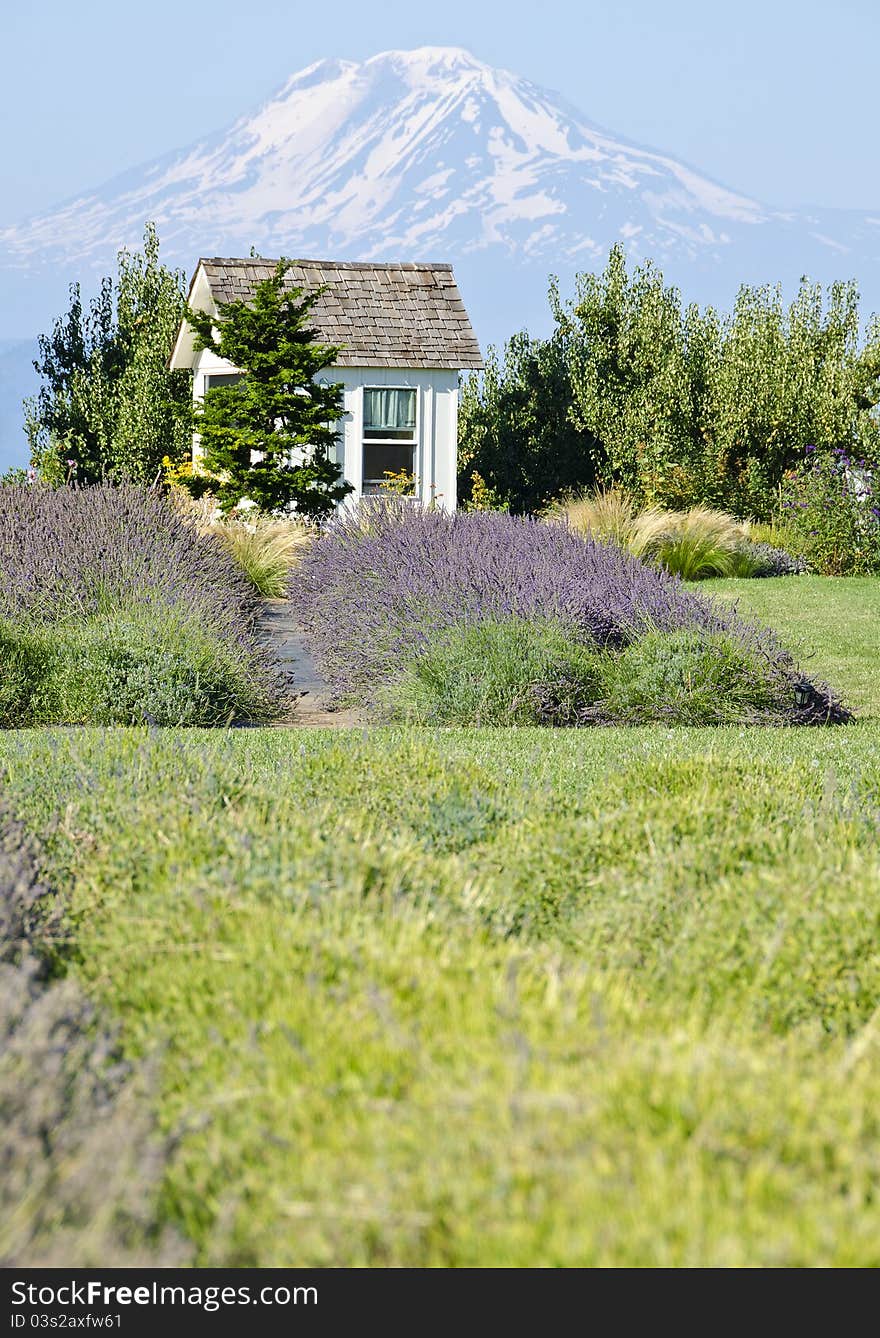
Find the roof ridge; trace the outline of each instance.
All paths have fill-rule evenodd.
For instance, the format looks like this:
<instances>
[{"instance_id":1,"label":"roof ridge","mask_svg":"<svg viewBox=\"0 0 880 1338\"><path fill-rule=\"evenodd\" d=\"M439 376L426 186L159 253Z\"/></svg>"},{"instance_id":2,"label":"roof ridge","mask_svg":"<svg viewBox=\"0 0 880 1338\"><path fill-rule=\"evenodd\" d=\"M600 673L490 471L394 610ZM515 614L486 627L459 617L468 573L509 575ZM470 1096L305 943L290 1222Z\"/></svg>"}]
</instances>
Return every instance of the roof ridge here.
<instances>
[{"instance_id":1,"label":"roof ridge","mask_svg":"<svg viewBox=\"0 0 880 1338\"><path fill-rule=\"evenodd\" d=\"M299 257L284 257L294 265L330 268L372 270L411 270L452 271L452 264L448 262L366 262L311 259ZM198 262L231 266L276 265L280 258L272 258L259 256L241 257L201 256Z\"/></svg>"}]
</instances>

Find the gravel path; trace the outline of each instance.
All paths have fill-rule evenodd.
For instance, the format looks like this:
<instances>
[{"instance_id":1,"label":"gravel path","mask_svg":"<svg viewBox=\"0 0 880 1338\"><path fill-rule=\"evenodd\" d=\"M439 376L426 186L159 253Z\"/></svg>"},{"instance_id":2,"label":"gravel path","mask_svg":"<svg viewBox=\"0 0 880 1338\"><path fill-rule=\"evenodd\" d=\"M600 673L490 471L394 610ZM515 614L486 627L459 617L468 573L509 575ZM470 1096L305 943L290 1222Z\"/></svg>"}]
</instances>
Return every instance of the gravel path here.
<instances>
[{"instance_id":1,"label":"gravel path","mask_svg":"<svg viewBox=\"0 0 880 1338\"><path fill-rule=\"evenodd\" d=\"M289 677L294 703L288 717L278 722L278 727L287 728L316 727L348 727L362 723L359 713L354 710L331 710L332 690L320 674L305 644L302 634L287 600L267 600L260 621L261 635L271 643L284 671Z\"/></svg>"}]
</instances>

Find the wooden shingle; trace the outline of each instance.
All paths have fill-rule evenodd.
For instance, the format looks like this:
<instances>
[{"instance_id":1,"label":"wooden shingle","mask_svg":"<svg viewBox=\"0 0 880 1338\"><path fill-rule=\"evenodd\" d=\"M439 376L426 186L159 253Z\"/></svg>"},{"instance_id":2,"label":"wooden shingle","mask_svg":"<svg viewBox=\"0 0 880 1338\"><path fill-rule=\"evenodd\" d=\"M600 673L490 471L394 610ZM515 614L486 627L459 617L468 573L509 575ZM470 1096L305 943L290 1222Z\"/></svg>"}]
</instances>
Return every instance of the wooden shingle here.
<instances>
[{"instance_id":1,"label":"wooden shingle","mask_svg":"<svg viewBox=\"0 0 880 1338\"><path fill-rule=\"evenodd\" d=\"M311 313L311 323L321 342L342 346L335 363L340 366L405 368L479 369L483 365L480 349L449 264L343 262L296 260L286 275L286 284L309 293L327 286ZM276 260L213 257L200 259L216 305L250 299L258 282L273 276Z\"/></svg>"}]
</instances>

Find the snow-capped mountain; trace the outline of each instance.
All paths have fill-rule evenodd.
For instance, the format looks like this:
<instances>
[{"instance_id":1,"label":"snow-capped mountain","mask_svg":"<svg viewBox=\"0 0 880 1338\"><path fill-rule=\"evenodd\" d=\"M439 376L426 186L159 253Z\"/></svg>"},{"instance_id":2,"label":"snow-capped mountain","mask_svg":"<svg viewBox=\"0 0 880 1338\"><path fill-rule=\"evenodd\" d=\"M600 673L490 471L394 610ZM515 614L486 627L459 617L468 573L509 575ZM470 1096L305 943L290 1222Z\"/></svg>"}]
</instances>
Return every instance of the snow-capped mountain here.
<instances>
[{"instance_id":1,"label":"snow-capped mountain","mask_svg":"<svg viewBox=\"0 0 880 1338\"><path fill-rule=\"evenodd\" d=\"M517 327L547 328L547 273L559 273L564 287L576 270L601 266L611 244L622 239L632 257L653 257L689 298L729 304L740 282L795 281L803 272L819 279L858 277L868 306L880 306L880 217L840 211L778 211L723 186L667 154L641 147L598 127L558 95L479 61L462 49L430 47L383 53L363 62L325 59L293 75L265 105L208 139L143 166L38 216L0 228L0 336L20 336L45 324L63 304L66 283L109 271L120 245L139 245L145 219L156 219L166 260L191 270L198 255L263 253L339 259L452 260L480 339L497 341Z\"/></svg>"},{"instance_id":2,"label":"snow-capped mountain","mask_svg":"<svg viewBox=\"0 0 880 1338\"><path fill-rule=\"evenodd\" d=\"M763 222L768 214L758 203L720 187L663 155L636 148L598 129L556 97L505 71L491 69L462 50L425 48L411 52L389 52L362 63L325 59L294 75L265 106L216 136L160 160L27 223L0 231L0 242L13 256L29 260L35 253L78 262L104 258L121 240L138 238L142 219L155 216L167 243L192 254L219 237L280 251L357 251L360 258L485 249L499 244L522 254L588 258L605 250L606 237L620 233L655 250L681 244L701 248L726 244L730 224Z\"/></svg>"}]
</instances>

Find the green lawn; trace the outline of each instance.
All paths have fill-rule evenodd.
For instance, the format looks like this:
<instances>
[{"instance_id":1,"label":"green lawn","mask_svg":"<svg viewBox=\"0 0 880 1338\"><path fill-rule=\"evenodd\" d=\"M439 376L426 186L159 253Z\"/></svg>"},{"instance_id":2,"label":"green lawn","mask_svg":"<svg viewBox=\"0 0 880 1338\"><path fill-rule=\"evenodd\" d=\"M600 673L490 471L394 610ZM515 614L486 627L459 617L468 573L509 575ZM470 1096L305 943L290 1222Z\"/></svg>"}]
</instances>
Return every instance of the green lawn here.
<instances>
[{"instance_id":1,"label":"green lawn","mask_svg":"<svg viewBox=\"0 0 880 1338\"><path fill-rule=\"evenodd\" d=\"M798 577L752 580L714 580L700 584L702 590L738 600L742 613L759 619L777 628L797 654L806 671L828 680L863 718L880 718L880 579L869 577Z\"/></svg>"},{"instance_id":2,"label":"green lawn","mask_svg":"<svg viewBox=\"0 0 880 1338\"><path fill-rule=\"evenodd\" d=\"M128 1053L157 1056L156 1113L177 1138L166 1172L160 1213L196 1243L198 1264L561 1265L590 1264L880 1264L880 723L839 729L537 731L47 731L0 737L0 766L11 802L43 840L47 867L68 897L71 969L121 1028ZM798 580L716 584L767 610L786 637L814 626L815 667L868 713L880 700L867 649L880 583Z\"/></svg>"}]
</instances>

